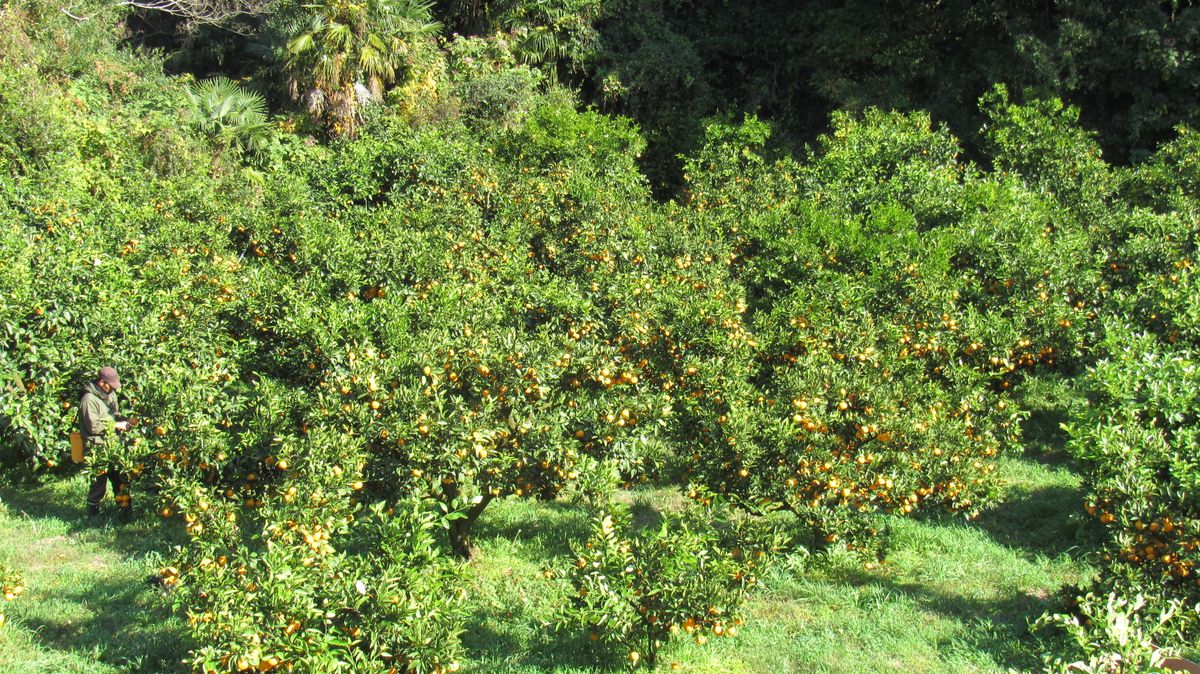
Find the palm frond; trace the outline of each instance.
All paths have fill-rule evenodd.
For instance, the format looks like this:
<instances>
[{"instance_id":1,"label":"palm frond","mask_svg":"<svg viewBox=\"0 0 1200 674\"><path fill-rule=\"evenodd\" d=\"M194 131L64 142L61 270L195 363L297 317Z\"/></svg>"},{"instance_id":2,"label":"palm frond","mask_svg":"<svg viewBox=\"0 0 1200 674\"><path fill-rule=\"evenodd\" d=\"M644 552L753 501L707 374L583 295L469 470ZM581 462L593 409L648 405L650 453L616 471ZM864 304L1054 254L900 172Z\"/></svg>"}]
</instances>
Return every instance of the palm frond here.
<instances>
[{"instance_id":1,"label":"palm frond","mask_svg":"<svg viewBox=\"0 0 1200 674\"><path fill-rule=\"evenodd\" d=\"M314 48L315 42L315 37L313 33L309 32L305 32L290 40L287 44L287 50L290 55L300 55Z\"/></svg>"},{"instance_id":2,"label":"palm frond","mask_svg":"<svg viewBox=\"0 0 1200 674\"><path fill-rule=\"evenodd\" d=\"M262 136L270 129L267 103L261 95L247 90L227 77L216 77L190 85L186 90L192 121L200 130L227 146L237 146L241 149L254 149L264 142Z\"/></svg>"}]
</instances>

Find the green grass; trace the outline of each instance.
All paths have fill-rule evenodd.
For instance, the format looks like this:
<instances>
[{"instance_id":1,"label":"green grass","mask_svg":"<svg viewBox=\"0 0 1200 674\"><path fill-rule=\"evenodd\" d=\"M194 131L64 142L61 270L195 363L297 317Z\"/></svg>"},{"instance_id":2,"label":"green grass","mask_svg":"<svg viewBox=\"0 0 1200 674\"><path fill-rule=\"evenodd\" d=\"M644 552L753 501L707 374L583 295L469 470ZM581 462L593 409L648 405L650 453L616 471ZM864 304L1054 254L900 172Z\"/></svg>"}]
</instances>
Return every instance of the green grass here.
<instances>
[{"instance_id":1,"label":"green grass","mask_svg":"<svg viewBox=\"0 0 1200 674\"><path fill-rule=\"evenodd\" d=\"M78 474L74 479L43 485L0 488L0 557L23 574L28 593L2 607L10 621L0 632L0 671L14 674L74 672L93 674L116 672L166 673L188 671L180 662L188 650L184 627L146 581L167 542L154 519L146 515L129 524L119 524L110 510L93 519L83 517L87 478ZM111 496L105 505L112 510Z\"/></svg>"},{"instance_id":2,"label":"green grass","mask_svg":"<svg viewBox=\"0 0 1200 674\"><path fill-rule=\"evenodd\" d=\"M1003 503L974 522L948 518L894 521L888 562L870 571L851 555L791 556L763 578L761 590L750 604L746 624L736 639L714 639L702 648L688 641L673 642L660 657L664 668L677 661L685 672L996 672L1037 667L1039 658L1026 634L1028 620L1055 606L1054 597L1064 585L1081 582L1091 570L1079 560L1087 545L1080 537L1078 478L1066 467L1015 459L1001 466L1011 485ZM467 638L473 671L514 673L610 671L590 666L589 644L577 634L557 634L548 626L564 587L538 572L588 525L583 510L510 501L495 505L483 521L471 595L482 608ZM674 497L670 492L650 491L634 496L657 503ZM608 662L619 663L619 653Z\"/></svg>"},{"instance_id":3,"label":"green grass","mask_svg":"<svg viewBox=\"0 0 1200 674\"><path fill-rule=\"evenodd\" d=\"M699 645L681 639L661 653L661 669L680 662L680 671L713 673L788 672L998 672L1036 668L1038 661L1026 632L1027 621L1054 607L1055 596L1064 585L1081 581L1090 571L1080 560L1088 542L1081 537L1079 478L1065 465L1022 458L1001 465L1010 487L1001 504L973 522L944 517L894 521L888 562L869 571L853 556L793 554L764 576L740 635ZM130 525L118 525L109 514L91 522L81 515L85 481L81 477L40 487L0 488L0 556L24 573L29 593L4 607L11 620L0 632L0 672L178 672L189 648L182 622L169 613L162 598L145 580L157 567L157 555L170 545L152 514L144 514ZM469 654L464 670L491 673L571 673L620 671L621 654L599 652L581 633L554 631L555 608L567 590L562 580L544 578L542 571L559 560L589 527L585 509L571 504L504 501L492 505L477 527L477 555L468 572L473 615L463 639ZM671 490L644 490L623 496L642 511L679 502Z\"/></svg>"}]
</instances>

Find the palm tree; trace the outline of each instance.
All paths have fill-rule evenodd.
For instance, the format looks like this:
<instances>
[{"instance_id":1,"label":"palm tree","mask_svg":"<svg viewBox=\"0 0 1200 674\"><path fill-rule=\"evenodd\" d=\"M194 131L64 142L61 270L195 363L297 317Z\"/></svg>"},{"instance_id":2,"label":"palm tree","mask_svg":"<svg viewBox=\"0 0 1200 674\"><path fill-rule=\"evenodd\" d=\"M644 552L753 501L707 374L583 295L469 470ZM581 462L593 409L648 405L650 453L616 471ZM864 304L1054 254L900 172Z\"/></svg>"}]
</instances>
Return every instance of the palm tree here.
<instances>
[{"instance_id":1,"label":"palm tree","mask_svg":"<svg viewBox=\"0 0 1200 674\"><path fill-rule=\"evenodd\" d=\"M343 135L352 132L358 120L360 106L381 99L385 88L403 77L423 38L437 30L439 26L431 20L432 0L322 0L317 4L305 6L311 13L286 43L284 65L290 92L294 99L303 100L311 112L326 119L335 134Z\"/></svg>"},{"instance_id":2,"label":"palm tree","mask_svg":"<svg viewBox=\"0 0 1200 674\"><path fill-rule=\"evenodd\" d=\"M217 77L189 85L186 90L192 121L202 131L215 140L222 149L229 148L239 152L258 152L264 149L272 135L272 128L268 120L267 103L261 95L247 90L226 77Z\"/></svg>"},{"instance_id":3,"label":"palm tree","mask_svg":"<svg viewBox=\"0 0 1200 674\"><path fill-rule=\"evenodd\" d=\"M598 39L594 24L601 14L601 0L506 0L495 7L497 25L505 30L514 40L515 52L522 61L531 65L545 65L551 78L557 79L558 66L565 61L580 61L588 57Z\"/></svg>"}]
</instances>

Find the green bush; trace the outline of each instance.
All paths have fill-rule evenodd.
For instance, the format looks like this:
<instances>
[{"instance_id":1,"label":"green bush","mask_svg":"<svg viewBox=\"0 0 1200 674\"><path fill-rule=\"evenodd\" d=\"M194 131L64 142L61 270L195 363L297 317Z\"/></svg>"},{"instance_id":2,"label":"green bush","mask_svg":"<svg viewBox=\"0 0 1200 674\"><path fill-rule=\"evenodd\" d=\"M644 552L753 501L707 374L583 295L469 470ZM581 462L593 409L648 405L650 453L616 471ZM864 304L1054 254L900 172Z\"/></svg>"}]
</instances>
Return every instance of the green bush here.
<instances>
[{"instance_id":1,"label":"green bush","mask_svg":"<svg viewBox=\"0 0 1200 674\"><path fill-rule=\"evenodd\" d=\"M294 497L260 509L244 524L234 517L238 509L199 501L185 513L194 542L176 563L159 571L161 583L175 588L172 601L187 617L191 634L201 646L192 656L196 671L330 671L347 667L356 672L404 671L425 674L457 671L462 652L457 640L465 619L458 570L439 553L430 529L439 527L439 520L412 501L385 508L382 503L357 516L344 499L319 497L318 492L294 491ZM211 528L240 529L248 542L243 545L220 545L220 537L205 535Z\"/></svg>"},{"instance_id":2,"label":"green bush","mask_svg":"<svg viewBox=\"0 0 1200 674\"><path fill-rule=\"evenodd\" d=\"M1163 666L1164 657L1178 656L1176 649L1160 647L1157 643L1172 639L1170 626L1175 615L1182 608L1178 599L1167 602L1156 615L1140 593L1130 600L1113 593L1108 595L1102 604L1100 598L1091 593L1079 598L1075 614L1047 614L1035 621L1031 627L1035 632L1042 632L1072 642L1069 647L1054 643L1043 656L1049 673L1078 672L1118 674L1177 671ZM1067 659L1050 653L1073 652Z\"/></svg>"},{"instance_id":3,"label":"green bush","mask_svg":"<svg viewBox=\"0 0 1200 674\"><path fill-rule=\"evenodd\" d=\"M660 649L676 636L683 634L703 645L710 637L735 637L742 622L742 605L780 542L768 536L730 529L723 535L717 527L730 524L721 513L721 506L694 508L681 515L668 515L657 529L635 530L627 513L602 512L595 518L590 538L576 547L573 562L564 572L575 592L558 623L560 628L575 626L587 629L591 640L616 645L624 650L628 665L655 667Z\"/></svg>"},{"instance_id":4,"label":"green bush","mask_svg":"<svg viewBox=\"0 0 1200 674\"><path fill-rule=\"evenodd\" d=\"M1070 426L1070 450L1087 468L1085 481L1088 491L1087 512L1099 523L1103 536L1101 587L1111 588L1127 597L1142 593L1155 604L1178 599L1185 606L1174 617L1181 628L1194 635L1200 627L1200 614L1188 607L1200 604L1200 513L1194 496L1200 484L1200 467L1196 459L1200 374L1192 352L1166 349L1146 334L1112 337L1106 345L1109 356L1095 365L1088 378L1089 406Z\"/></svg>"},{"instance_id":5,"label":"green bush","mask_svg":"<svg viewBox=\"0 0 1200 674\"><path fill-rule=\"evenodd\" d=\"M691 447L692 477L754 510L783 508L794 513L822 539L875 547L881 513L905 514L936 505L973 515L988 505L995 492L995 458L1015 451L1021 413L1010 393L1029 373L1063 365L1074 367L1095 316L1096 277L1083 266L1091 253L1089 237L1069 221L1047 228L1058 204L1017 182L983 176L958 161L955 140L920 116L869 112L860 119L842 114L806 165L764 157L768 129L756 120L710 128L707 148L687 163L692 217L727 246L728 274L743 292L730 297L733 311L710 318L706 342L720 352L720 369L681 382L684 402L676 412L677 447Z\"/></svg>"}]
</instances>

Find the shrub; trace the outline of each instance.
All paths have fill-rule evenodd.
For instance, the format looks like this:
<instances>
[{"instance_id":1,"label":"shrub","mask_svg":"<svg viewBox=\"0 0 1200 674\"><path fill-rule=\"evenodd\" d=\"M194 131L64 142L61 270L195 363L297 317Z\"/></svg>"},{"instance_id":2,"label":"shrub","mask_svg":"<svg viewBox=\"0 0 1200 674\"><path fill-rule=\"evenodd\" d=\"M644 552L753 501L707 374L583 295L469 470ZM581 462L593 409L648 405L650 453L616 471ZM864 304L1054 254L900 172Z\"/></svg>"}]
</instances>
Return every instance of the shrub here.
<instances>
[{"instance_id":1,"label":"shrub","mask_svg":"<svg viewBox=\"0 0 1200 674\"><path fill-rule=\"evenodd\" d=\"M1082 416L1071 423L1069 450L1086 465L1087 511L1099 524L1104 537L1101 588L1113 588L1124 596L1143 593L1149 601L1165 606L1167 600L1179 600L1185 605L1174 618L1190 635L1200 628L1200 614L1187 608L1200 603L1200 513L1194 496L1200 486L1200 468L1196 461L1198 440L1196 422L1200 409L1200 371L1191 352L1164 349L1147 335L1111 336L1105 348L1110 355L1095 366L1088 378L1089 403Z\"/></svg>"},{"instance_id":2,"label":"shrub","mask_svg":"<svg viewBox=\"0 0 1200 674\"><path fill-rule=\"evenodd\" d=\"M666 515L657 529L635 530L627 513L602 512L595 518L591 537L574 550L574 561L565 573L576 593L560 619L558 627L578 626L588 630L591 640L620 646L632 667L644 662L653 669L660 649L673 637L683 633L702 645L711 637L735 637L742 622L741 606L780 541L769 536L736 529L723 532L718 528L729 523L718 504L703 508L696 507L680 515Z\"/></svg>"},{"instance_id":3,"label":"shrub","mask_svg":"<svg viewBox=\"0 0 1200 674\"><path fill-rule=\"evenodd\" d=\"M1141 594L1129 600L1114 593L1103 598L1090 593L1079 599L1076 614L1046 614L1031 625L1035 631L1049 631L1053 628L1065 633L1073 643L1067 650L1082 654L1083 659L1068 663L1062 657L1046 656L1047 672L1082 672L1090 674L1127 674L1177 671L1163 666L1164 657L1178 654L1172 649L1161 648L1155 644L1169 635L1172 618L1182 608L1178 600L1167 602L1155 616L1149 612L1150 607ZM1061 653L1065 648L1057 646L1051 649Z\"/></svg>"},{"instance_id":4,"label":"shrub","mask_svg":"<svg viewBox=\"0 0 1200 674\"><path fill-rule=\"evenodd\" d=\"M357 516L344 499L326 498L317 491L284 491L294 496L246 513L248 521L241 522L236 505L198 501L184 514L194 539L175 564L159 571L162 584L176 587L173 602L187 616L191 634L202 647L193 653L193 666L200 672L271 670L443 673L457 671L462 651L457 639L465 619L457 569L438 552L430 530L445 523L411 500L390 506L378 503ZM216 530L229 531L227 536L204 535Z\"/></svg>"},{"instance_id":5,"label":"shrub","mask_svg":"<svg viewBox=\"0 0 1200 674\"><path fill-rule=\"evenodd\" d=\"M721 354L719 370L681 381L682 401L675 420L676 446L691 449L693 478L754 511L779 507L794 513L822 539L873 546L881 512L903 514L943 506L970 516L987 506L995 490L995 457L1015 450L1020 412L1010 393L1026 374L1077 358L1096 308L1095 277L1079 269L1089 252L1089 239L1069 220L1057 228L1044 225L1059 207L1014 181L985 179L957 161L955 140L922 117L871 112L859 119L839 115L810 163L768 162L763 155L768 130L753 119L738 128L711 128L708 146L687 165L693 215L729 246L728 273L744 294L730 297L737 311L711 316L704 343Z\"/></svg>"}]
</instances>

